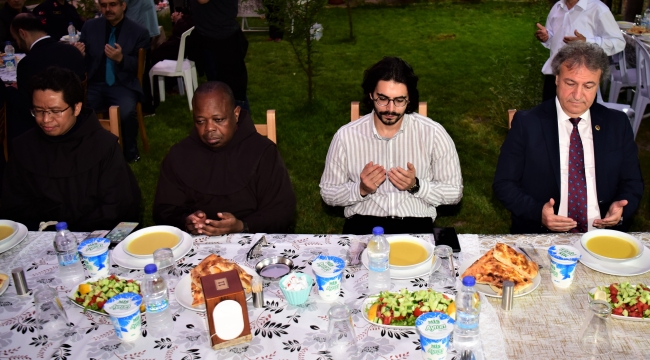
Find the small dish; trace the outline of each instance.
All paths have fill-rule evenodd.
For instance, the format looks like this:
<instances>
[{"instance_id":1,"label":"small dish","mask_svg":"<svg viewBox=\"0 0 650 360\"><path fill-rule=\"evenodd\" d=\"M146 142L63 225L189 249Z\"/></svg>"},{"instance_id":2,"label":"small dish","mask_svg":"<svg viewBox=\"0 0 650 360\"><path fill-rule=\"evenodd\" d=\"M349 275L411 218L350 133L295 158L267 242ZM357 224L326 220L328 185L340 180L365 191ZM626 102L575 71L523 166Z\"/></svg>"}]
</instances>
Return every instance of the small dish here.
<instances>
[{"instance_id":1,"label":"small dish","mask_svg":"<svg viewBox=\"0 0 650 360\"><path fill-rule=\"evenodd\" d=\"M275 256L273 257L265 258L256 264L255 270L263 279L271 281L276 281L288 274L292 271L293 265L293 261L285 257L281 256Z\"/></svg>"},{"instance_id":2,"label":"small dish","mask_svg":"<svg viewBox=\"0 0 650 360\"><path fill-rule=\"evenodd\" d=\"M183 232L177 228L172 226L167 226L161 225L159 226L153 226L142 229L135 232L126 237L120 244L124 252L130 256L137 258L149 258L153 259L153 253L144 255L145 254L134 254L128 250L129 244L142 236L154 233L168 233L174 235L179 241L170 249L175 250L180 246L183 241ZM159 246L162 247L168 247L166 246Z\"/></svg>"},{"instance_id":3,"label":"small dish","mask_svg":"<svg viewBox=\"0 0 650 360\"><path fill-rule=\"evenodd\" d=\"M644 250L644 245L637 238L626 233L614 230L604 229L598 229L587 232L583 235L580 242L582 246L582 248L592 256L600 260L619 263L633 260L642 257ZM610 237L626 241L636 248L636 254L623 258L611 257L599 254L588 248L587 245L591 240L598 237Z\"/></svg>"},{"instance_id":4,"label":"small dish","mask_svg":"<svg viewBox=\"0 0 650 360\"><path fill-rule=\"evenodd\" d=\"M296 306L300 305L306 302L308 298L312 288L313 284L313 279L309 275L302 273L295 273L296 278L297 277L306 279L307 283L307 287L304 289L296 291L286 290L284 284L283 285L285 278L290 275L285 275L279 282L279 286L285 298L289 304Z\"/></svg>"}]
</instances>

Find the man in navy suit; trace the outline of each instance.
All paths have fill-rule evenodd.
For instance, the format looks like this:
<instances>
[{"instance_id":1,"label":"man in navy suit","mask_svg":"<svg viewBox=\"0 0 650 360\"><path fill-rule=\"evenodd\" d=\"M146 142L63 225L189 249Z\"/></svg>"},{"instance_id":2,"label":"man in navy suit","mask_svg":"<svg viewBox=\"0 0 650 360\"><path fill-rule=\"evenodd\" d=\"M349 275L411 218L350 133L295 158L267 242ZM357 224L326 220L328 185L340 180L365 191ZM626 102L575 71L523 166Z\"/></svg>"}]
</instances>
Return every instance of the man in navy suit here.
<instances>
[{"instance_id":1,"label":"man in navy suit","mask_svg":"<svg viewBox=\"0 0 650 360\"><path fill-rule=\"evenodd\" d=\"M576 42L565 45L553 59L552 66L556 78L557 94L555 99L546 101L531 110L516 112L511 128L501 150L493 184L494 194L512 214L512 233L573 232L585 232L592 229L609 227L624 231L628 229L633 215L639 204L644 188L638 157L638 152L629 120L622 112L609 109L595 102L599 81L608 76L609 62L603 50L593 43Z\"/></svg>"},{"instance_id":2,"label":"man in navy suit","mask_svg":"<svg viewBox=\"0 0 650 360\"><path fill-rule=\"evenodd\" d=\"M104 111L112 105L118 105L120 109L120 114L124 144L124 154L127 160L131 162L140 160L137 145L137 136L138 126L136 116L136 105L143 93L141 86L137 78L138 58L138 52L140 48L148 49L150 42L149 32L138 24L125 17L126 3L122 0L98 0L103 17L86 21L81 31L81 37L76 46L85 56L86 67L88 79L87 94L87 106L97 111Z\"/></svg>"}]
</instances>

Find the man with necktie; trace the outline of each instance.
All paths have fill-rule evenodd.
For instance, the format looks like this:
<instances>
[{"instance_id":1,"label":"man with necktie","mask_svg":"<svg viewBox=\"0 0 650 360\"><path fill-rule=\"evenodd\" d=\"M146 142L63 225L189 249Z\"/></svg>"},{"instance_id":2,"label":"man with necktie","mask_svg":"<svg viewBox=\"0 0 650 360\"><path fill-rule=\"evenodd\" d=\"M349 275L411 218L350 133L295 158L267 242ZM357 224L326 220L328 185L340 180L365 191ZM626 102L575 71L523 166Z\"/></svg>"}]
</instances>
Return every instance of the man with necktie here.
<instances>
[{"instance_id":1,"label":"man with necktie","mask_svg":"<svg viewBox=\"0 0 650 360\"><path fill-rule=\"evenodd\" d=\"M501 148L493 185L494 194L512 214L511 233L584 232L597 228L610 228L627 231L644 191L637 150L629 120L622 112L609 109L595 102L600 81L608 76L609 62L606 53L597 45L584 42L573 42L563 47L552 61L552 68L556 78L557 92L556 98L544 102L532 109L516 113L507 137Z\"/></svg>"},{"instance_id":2,"label":"man with necktie","mask_svg":"<svg viewBox=\"0 0 650 360\"><path fill-rule=\"evenodd\" d=\"M147 30L133 21L125 17L126 3L122 0L98 0L103 17L87 20L81 31L80 41L74 45L85 55L88 84L87 89L87 106L97 111L104 111L113 105L119 105L122 130L124 155L128 162L138 161L137 136L138 127L136 115L136 105L143 93L141 86L137 78L138 54L140 48L148 49L150 42L149 34Z\"/></svg>"}]
</instances>

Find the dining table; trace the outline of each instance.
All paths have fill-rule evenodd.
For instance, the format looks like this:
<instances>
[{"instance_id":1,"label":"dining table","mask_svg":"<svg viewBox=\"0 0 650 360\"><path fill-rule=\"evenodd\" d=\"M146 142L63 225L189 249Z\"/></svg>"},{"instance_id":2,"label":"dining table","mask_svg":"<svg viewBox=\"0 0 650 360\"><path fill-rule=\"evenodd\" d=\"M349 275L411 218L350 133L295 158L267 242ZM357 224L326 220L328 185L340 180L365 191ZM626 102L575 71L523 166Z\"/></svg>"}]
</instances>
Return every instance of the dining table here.
<instances>
[{"instance_id":1,"label":"dining table","mask_svg":"<svg viewBox=\"0 0 650 360\"><path fill-rule=\"evenodd\" d=\"M177 262L170 286L170 305L174 326L161 338L147 333L146 316L144 312L140 338L133 342L121 342L116 336L109 317L85 311L68 298L68 294L76 285L58 276L58 265L53 246L54 232L29 232L20 243L0 255L0 272L10 274L13 269L22 267L25 272L29 293L18 296L12 281L0 299L0 359L329 359L333 359L327 348L328 310L334 303L323 301L314 285L306 303L298 306L288 304L276 281L263 281L263 307L255 308L249 299L247 305L252 341L219 350L211 349L205 313L181 306L176 295L190 290L175 285L209 254L215 254L235 262L246 269L252 269L260 259L273 256L283 256L293 261L292 271L313 275L311 262L319 253L356 259L361 244L367 243L371 236L328 234L235 234L220 236L191 236L191 249ZM582 264L577 265L574 281L568 289L555 288L551 280L547 250L552 245L579 245L581 234L503 235L458 234L461 251L453 257L456 269L465 266L499 242L533 251L531 258L539 263L540 285L527 295L514 297L511 310L501 309L501 298L482 295L479 326L483 358L488 359L647 359L650 355L650 320L635 321L610 319L612 353L598 357L585 354L578 345L578 337L589 306L588 292L596 286L622 282L650 284L650 273L633 276L614 276L593 270ZM346 304L351 310L358 352L349 359L422 359L418 332L412 327L393 328L367 322L364 317L362 303L368 296L368 272L364 265L353 262L344 271L338 302ZM56 288L70 323L69 331L57 338L49 338L39 335L32 293L44 287ZM428 289L427 275L391 280L391 291ZM122 267L113 260L116 249L112 250L110 273L126 279L143 280L143 270ZM249 260L247 253L263 236L267 245L261 248L261 257ZM649 247L650 233L630 233ZM433 234L412 234L419 238L434 243ZM452 351L446 359L460 359L460 355ZM74 233L78 240L85 239L89 233ZM455 288L437 289L455 295Z\"/></svg>"}]
</instances>

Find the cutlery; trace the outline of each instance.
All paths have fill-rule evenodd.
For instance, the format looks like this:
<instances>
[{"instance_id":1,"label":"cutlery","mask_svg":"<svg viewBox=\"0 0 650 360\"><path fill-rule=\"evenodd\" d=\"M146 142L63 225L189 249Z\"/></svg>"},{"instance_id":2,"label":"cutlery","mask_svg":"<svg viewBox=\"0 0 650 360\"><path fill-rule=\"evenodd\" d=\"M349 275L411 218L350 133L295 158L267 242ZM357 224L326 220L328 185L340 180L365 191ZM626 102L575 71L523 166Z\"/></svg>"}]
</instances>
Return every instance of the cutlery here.
<instances>
[{"instance_id":1,"label":"cutlery","mask_svg":"<svg viewBox=\"0 0 650 360\"><path fill-rule=\"evenodd\" d=\"M534 261L532 256L520 246L518 246L518 249L522 252L530 259ZM543 265L538 261L535 262L538 264L539 269L542 269L543 267ZM531 248L534 250L534 247Z\"/></svg>"}]
</instances>

